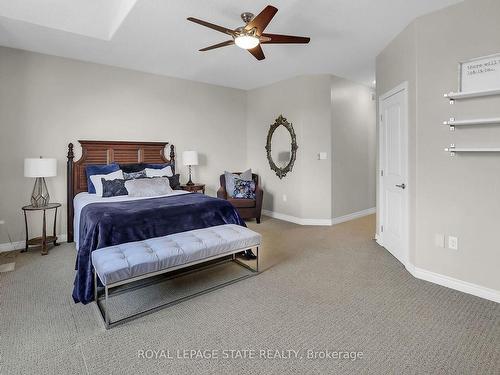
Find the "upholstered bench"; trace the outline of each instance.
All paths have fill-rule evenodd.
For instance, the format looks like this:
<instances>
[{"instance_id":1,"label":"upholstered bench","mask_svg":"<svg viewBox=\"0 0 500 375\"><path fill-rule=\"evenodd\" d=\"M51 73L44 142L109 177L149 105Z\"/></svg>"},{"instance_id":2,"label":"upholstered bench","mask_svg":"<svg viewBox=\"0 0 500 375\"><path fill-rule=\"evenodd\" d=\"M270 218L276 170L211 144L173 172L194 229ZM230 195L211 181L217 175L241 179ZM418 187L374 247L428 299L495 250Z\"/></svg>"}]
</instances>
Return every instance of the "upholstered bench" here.
<instances>
[{"instance_id":1,"label":"upholstered bench","mask_svg":"<svg viewBox=\"0 0 500 375\"><path fill-rule=\"evenodd\" d=\"M222 258L227 258L250 270L254 273L258 273L258 251L261 241L261 235L245 227L232 224L228 224L185 232L103 248L92 252L92 261L94 272L95 301L104 320L106 328L152 311L147 311L110 323L108 300L109 296L109 289L146 278L173 271ZM255 269L238 260L235 254L248 249L256 249ZM98 278L104 287L104 297L105 307L104 312L100 302L98 292ZM219 288L253 275L249 274L216 286ZM173 301L161 306L165 307L179 301ZM209 291L217 288L210 286ZM203 294L198 291L195 295Z\"/></svg>"}]
</instances>

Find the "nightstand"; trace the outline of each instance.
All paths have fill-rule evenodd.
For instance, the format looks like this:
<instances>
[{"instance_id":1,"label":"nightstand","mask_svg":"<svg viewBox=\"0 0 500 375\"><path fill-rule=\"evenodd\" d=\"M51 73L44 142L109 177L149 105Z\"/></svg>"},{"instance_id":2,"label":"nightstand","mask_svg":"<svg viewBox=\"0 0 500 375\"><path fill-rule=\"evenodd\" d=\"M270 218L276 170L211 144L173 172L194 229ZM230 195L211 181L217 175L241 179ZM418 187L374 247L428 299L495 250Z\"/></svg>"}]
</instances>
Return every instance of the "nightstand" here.
<instances>
[{"instance_id":1,"label":"nightstand","mask_svg":"<svg viewBox=\"0 0 500 375\"><path fill-rule=\"evenodd\" d=\"M196 183L192 185L188 185L184 184L180 185L180 189L183 190L191 192L203 192L201 193L205 194L205 184L200 184Z\"/></svg>"},{"instance_id":2,"label":"nightstand","mask_svg":"<svg viewBox=\"0 0 500 375\"><path fill-rule=\"evenodd\" d=\"M48 244L52 242L54 246L58 246L56 232L57 209L62 205L58 203L49 203L48 205L37 207L30 205L22 207L24 214L25 221L26 239L25 249L20 252L26 252L30 246L41 246L41 255L48 255ZM42 236L30 239L29 238L29 232L27 216L27 211L43 211L43 217ZM55 210L54 216L53 227L53 236L47 236L46 223L46 210Z\"/></svg>"}]
</instances>

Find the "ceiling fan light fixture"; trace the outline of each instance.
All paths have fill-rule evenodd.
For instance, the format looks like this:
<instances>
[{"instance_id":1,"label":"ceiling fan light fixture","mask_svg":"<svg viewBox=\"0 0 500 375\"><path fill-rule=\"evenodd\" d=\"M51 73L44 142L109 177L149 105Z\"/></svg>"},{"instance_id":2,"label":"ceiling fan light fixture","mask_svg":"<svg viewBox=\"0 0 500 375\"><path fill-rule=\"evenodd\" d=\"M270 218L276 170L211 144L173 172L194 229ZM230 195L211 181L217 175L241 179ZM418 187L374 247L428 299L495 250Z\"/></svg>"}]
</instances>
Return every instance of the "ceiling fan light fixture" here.
<instances>
[{"instance_id":1,"label":"ceiling fan light fixture","mask_svg":"<svg viewBox=\"0 0 500 375\"><path fill-rule=\"evenodd\" d=\"M258 60L265 60L264 52L260 46L262 44L308 44L311 38L290 35L274 34L270 34L264 33L266 28L278 11L276 7L268 5L256 16L248 12L242 13L241 18L246 24L235 29L231 29L224 27L199 19L192 17L188 17L187 20L217 31L233 38L198 50L203 52L228 46L237 45L238 47L246 50Z\"/></svg>"},{"instance_id":2,"label":"ceiling fan light fixture","mask_svg":"<svg viewBox=\"0 0 500 375\"><path fill-rule=\"evenodd\" d=\"M254 36L248 35L239 35L234 38L235 44L239 47L247 50L252 49L259 45L259 38Z\"/></svg>"}]
</instances>

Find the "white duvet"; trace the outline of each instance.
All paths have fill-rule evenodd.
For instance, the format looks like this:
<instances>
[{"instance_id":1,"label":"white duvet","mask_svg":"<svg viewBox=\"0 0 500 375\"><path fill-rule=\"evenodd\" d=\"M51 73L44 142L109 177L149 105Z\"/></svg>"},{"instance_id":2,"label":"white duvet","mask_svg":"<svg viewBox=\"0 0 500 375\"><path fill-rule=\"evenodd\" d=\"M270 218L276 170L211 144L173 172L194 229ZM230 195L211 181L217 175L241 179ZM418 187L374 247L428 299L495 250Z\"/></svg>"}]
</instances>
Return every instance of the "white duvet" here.
<instances>
[{"instance_id":1,"label":"white duvet","mask_svg":"<svg viewBox=\"0 0 500 375\"><path fill-rule=\"evenodd\" d=\"M105 203L125 201L148 199L154 197L138 197L120 196L104 198L99 196L95 194L90 194L86 192L81 192L75 196L73 201L74 207L74 238L76 245L76 249L79 250L79 228L81 213L82 209L87 205L93 203ZM176 195L189 194L189 192L181 190L176 190L171 193L162 196L171 196Z\"/></svg>"}]
</instances>

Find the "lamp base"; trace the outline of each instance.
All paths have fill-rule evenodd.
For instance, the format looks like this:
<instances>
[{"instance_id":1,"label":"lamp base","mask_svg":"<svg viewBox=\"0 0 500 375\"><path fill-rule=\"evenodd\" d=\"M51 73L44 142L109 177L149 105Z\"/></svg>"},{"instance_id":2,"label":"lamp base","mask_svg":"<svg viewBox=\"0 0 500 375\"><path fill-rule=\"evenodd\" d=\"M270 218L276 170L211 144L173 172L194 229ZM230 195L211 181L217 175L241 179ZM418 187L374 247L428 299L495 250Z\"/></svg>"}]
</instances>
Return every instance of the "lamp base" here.
<instances>
[{"instance_id":1,"label":"lamp base","mask_svg":"<svg viewBox=\"0 0 500 375\"><path fill-rule=\"evenodd\" d=\"M187 166L189 167L189 181L185 184L188 186L192 186L195 184L192 182L191 171L192 173L191 169L191 165Z\"/></svg>"},{"instance_id":2,"label":"lamp base","mask_svg":"<svg viewBox=\"0 0 500 375\"><path fill-rule=\"evenodd\" d=\"M49 204L50 197L45 181L44 177L37 177L34 186L31 198L31 205L34 207L41 207L45 206Z\"/></svg>"}]
</instances>

